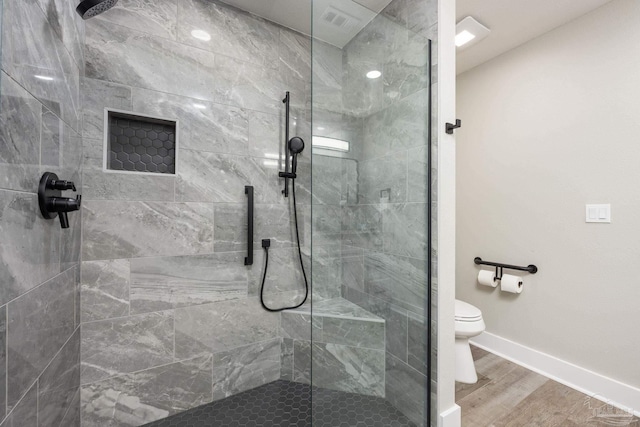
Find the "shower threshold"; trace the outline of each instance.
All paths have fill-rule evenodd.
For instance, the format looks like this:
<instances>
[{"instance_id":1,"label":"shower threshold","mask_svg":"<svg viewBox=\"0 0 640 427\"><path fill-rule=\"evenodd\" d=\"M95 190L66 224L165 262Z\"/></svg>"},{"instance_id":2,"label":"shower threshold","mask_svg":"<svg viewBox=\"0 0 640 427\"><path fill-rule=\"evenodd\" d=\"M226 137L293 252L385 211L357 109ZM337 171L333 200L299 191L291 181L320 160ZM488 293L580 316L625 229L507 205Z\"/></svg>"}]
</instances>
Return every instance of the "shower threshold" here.
<instances>
[{"instance_id":1,"label":"shower threshold","mask_svg":"<svg viewBox=\"0 0 640 427\"><path fill-rule=\"evenodd\" d=\"M312 387L308 385L284 380L279 380L256 388L145 425L145 427L264 427L269 426L328 427L415 427L415 425L383 398Z\"/></svg>"}]
</instances>

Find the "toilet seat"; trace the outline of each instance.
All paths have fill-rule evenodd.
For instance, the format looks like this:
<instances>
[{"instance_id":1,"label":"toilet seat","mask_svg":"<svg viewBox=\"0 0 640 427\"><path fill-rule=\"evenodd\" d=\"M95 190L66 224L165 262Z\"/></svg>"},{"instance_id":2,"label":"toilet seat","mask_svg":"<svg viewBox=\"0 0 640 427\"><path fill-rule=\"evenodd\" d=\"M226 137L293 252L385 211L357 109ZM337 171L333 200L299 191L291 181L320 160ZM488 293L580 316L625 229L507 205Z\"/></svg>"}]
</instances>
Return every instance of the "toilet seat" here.
<instances>
[{"instance_id":1,"label":"toilet seat","mask_svg":"<svg viewBox=\"0 0 640 427\"><path fill-rule=\"evenodd\" d=\"M477 322L482 320L482 314L480 310L476 307L463 301L455 300L455 321L460 322Z\"/></svg>"}]
</instances>

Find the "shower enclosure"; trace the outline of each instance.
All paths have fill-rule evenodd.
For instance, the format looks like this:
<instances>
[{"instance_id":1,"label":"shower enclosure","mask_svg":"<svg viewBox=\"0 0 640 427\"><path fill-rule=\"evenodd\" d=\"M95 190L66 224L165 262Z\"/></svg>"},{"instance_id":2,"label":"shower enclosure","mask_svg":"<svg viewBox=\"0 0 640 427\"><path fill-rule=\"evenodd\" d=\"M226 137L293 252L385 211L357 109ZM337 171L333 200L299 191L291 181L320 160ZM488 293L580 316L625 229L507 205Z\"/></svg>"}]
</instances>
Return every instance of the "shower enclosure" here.
<instances>
[{"instance_id":1,"label":"shower enclosure","mask_svg":"<svg viewBox=\"0 0 640 427\"><path fill-rule=\"evenodd\" d=\"M430 161L437 145L432 132L435 64L436 3L424 0L323 0L264 3L235 0L123 0L86 21L76 14L76 0L3 0L0 133L0 426L280 425L319 426L434 426L429 408L435 401L435 334L436 242L432 240L435 164ZM69 214L70 229L42 218L38 210L37 183L45 171L74 182L82 198L82 210ZM287 139L299 136L306 146L297 156L296 180L289 180L290 197L283 195ZM304 300L305 286L296 235L311 291L304 305L277 313L263 309L260 294L270 308L295 306ZM290 99L289 137L285 138L285 95ZM264 276L266 250L260 244L268 239L269 268Z\"/></svg>"}]
</instances>

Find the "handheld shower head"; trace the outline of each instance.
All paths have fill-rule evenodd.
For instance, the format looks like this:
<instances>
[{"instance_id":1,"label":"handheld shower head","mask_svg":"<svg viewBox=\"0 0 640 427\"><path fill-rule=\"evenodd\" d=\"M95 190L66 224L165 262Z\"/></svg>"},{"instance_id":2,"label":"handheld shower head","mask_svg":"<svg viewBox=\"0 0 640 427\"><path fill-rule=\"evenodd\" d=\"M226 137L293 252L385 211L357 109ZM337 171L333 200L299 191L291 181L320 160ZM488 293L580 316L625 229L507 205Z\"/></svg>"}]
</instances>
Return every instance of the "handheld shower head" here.
<instances>
[{"instance_id":1,"label":"handheld shower head","mask_svg":"<svg viewBox=\"0 0 640 427\"><path fill-rule=\"evenodd\" d=\"M289 150L292 155L292 173L295 175L297 171L297 155L303 151L305 145L303 139L299 137L294 137L289 140L288 144L289 146Z\"/></svg>"},{"instance_id":2,"label":"handheld shower head","mask_svg":"<svg viewBox=\"0 0 640 427\"><path fill-rule=\"evenodd\" d=\"M118 0L82 0L80 4L77 6L76 11L82 18L84 20L86 20L105 12L113 7L117 4Z\"/></svg>"}]
</instances>

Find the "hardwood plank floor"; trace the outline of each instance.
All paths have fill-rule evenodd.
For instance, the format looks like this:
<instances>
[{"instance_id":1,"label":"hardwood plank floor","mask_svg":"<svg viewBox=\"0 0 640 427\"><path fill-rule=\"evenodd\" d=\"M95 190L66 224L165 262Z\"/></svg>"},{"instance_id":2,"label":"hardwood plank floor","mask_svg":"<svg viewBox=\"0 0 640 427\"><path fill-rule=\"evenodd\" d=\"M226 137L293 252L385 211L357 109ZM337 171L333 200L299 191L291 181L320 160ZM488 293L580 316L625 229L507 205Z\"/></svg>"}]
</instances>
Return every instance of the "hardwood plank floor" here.
<instances>
[{"instance_id":1,"label":"hardwood plank floor","mask_svg":"<svg viewBox=\"0 0 640 427\"><path fill-rule=\"evenodd\" d=\"M597 400L591 399L586 395L479 348L471 346L479 379L476 384L468 384L456 383L456 401L462 410L462 427L548 427L621 426L640 427L640 419Z\"/></svg>"}]
</instances>

